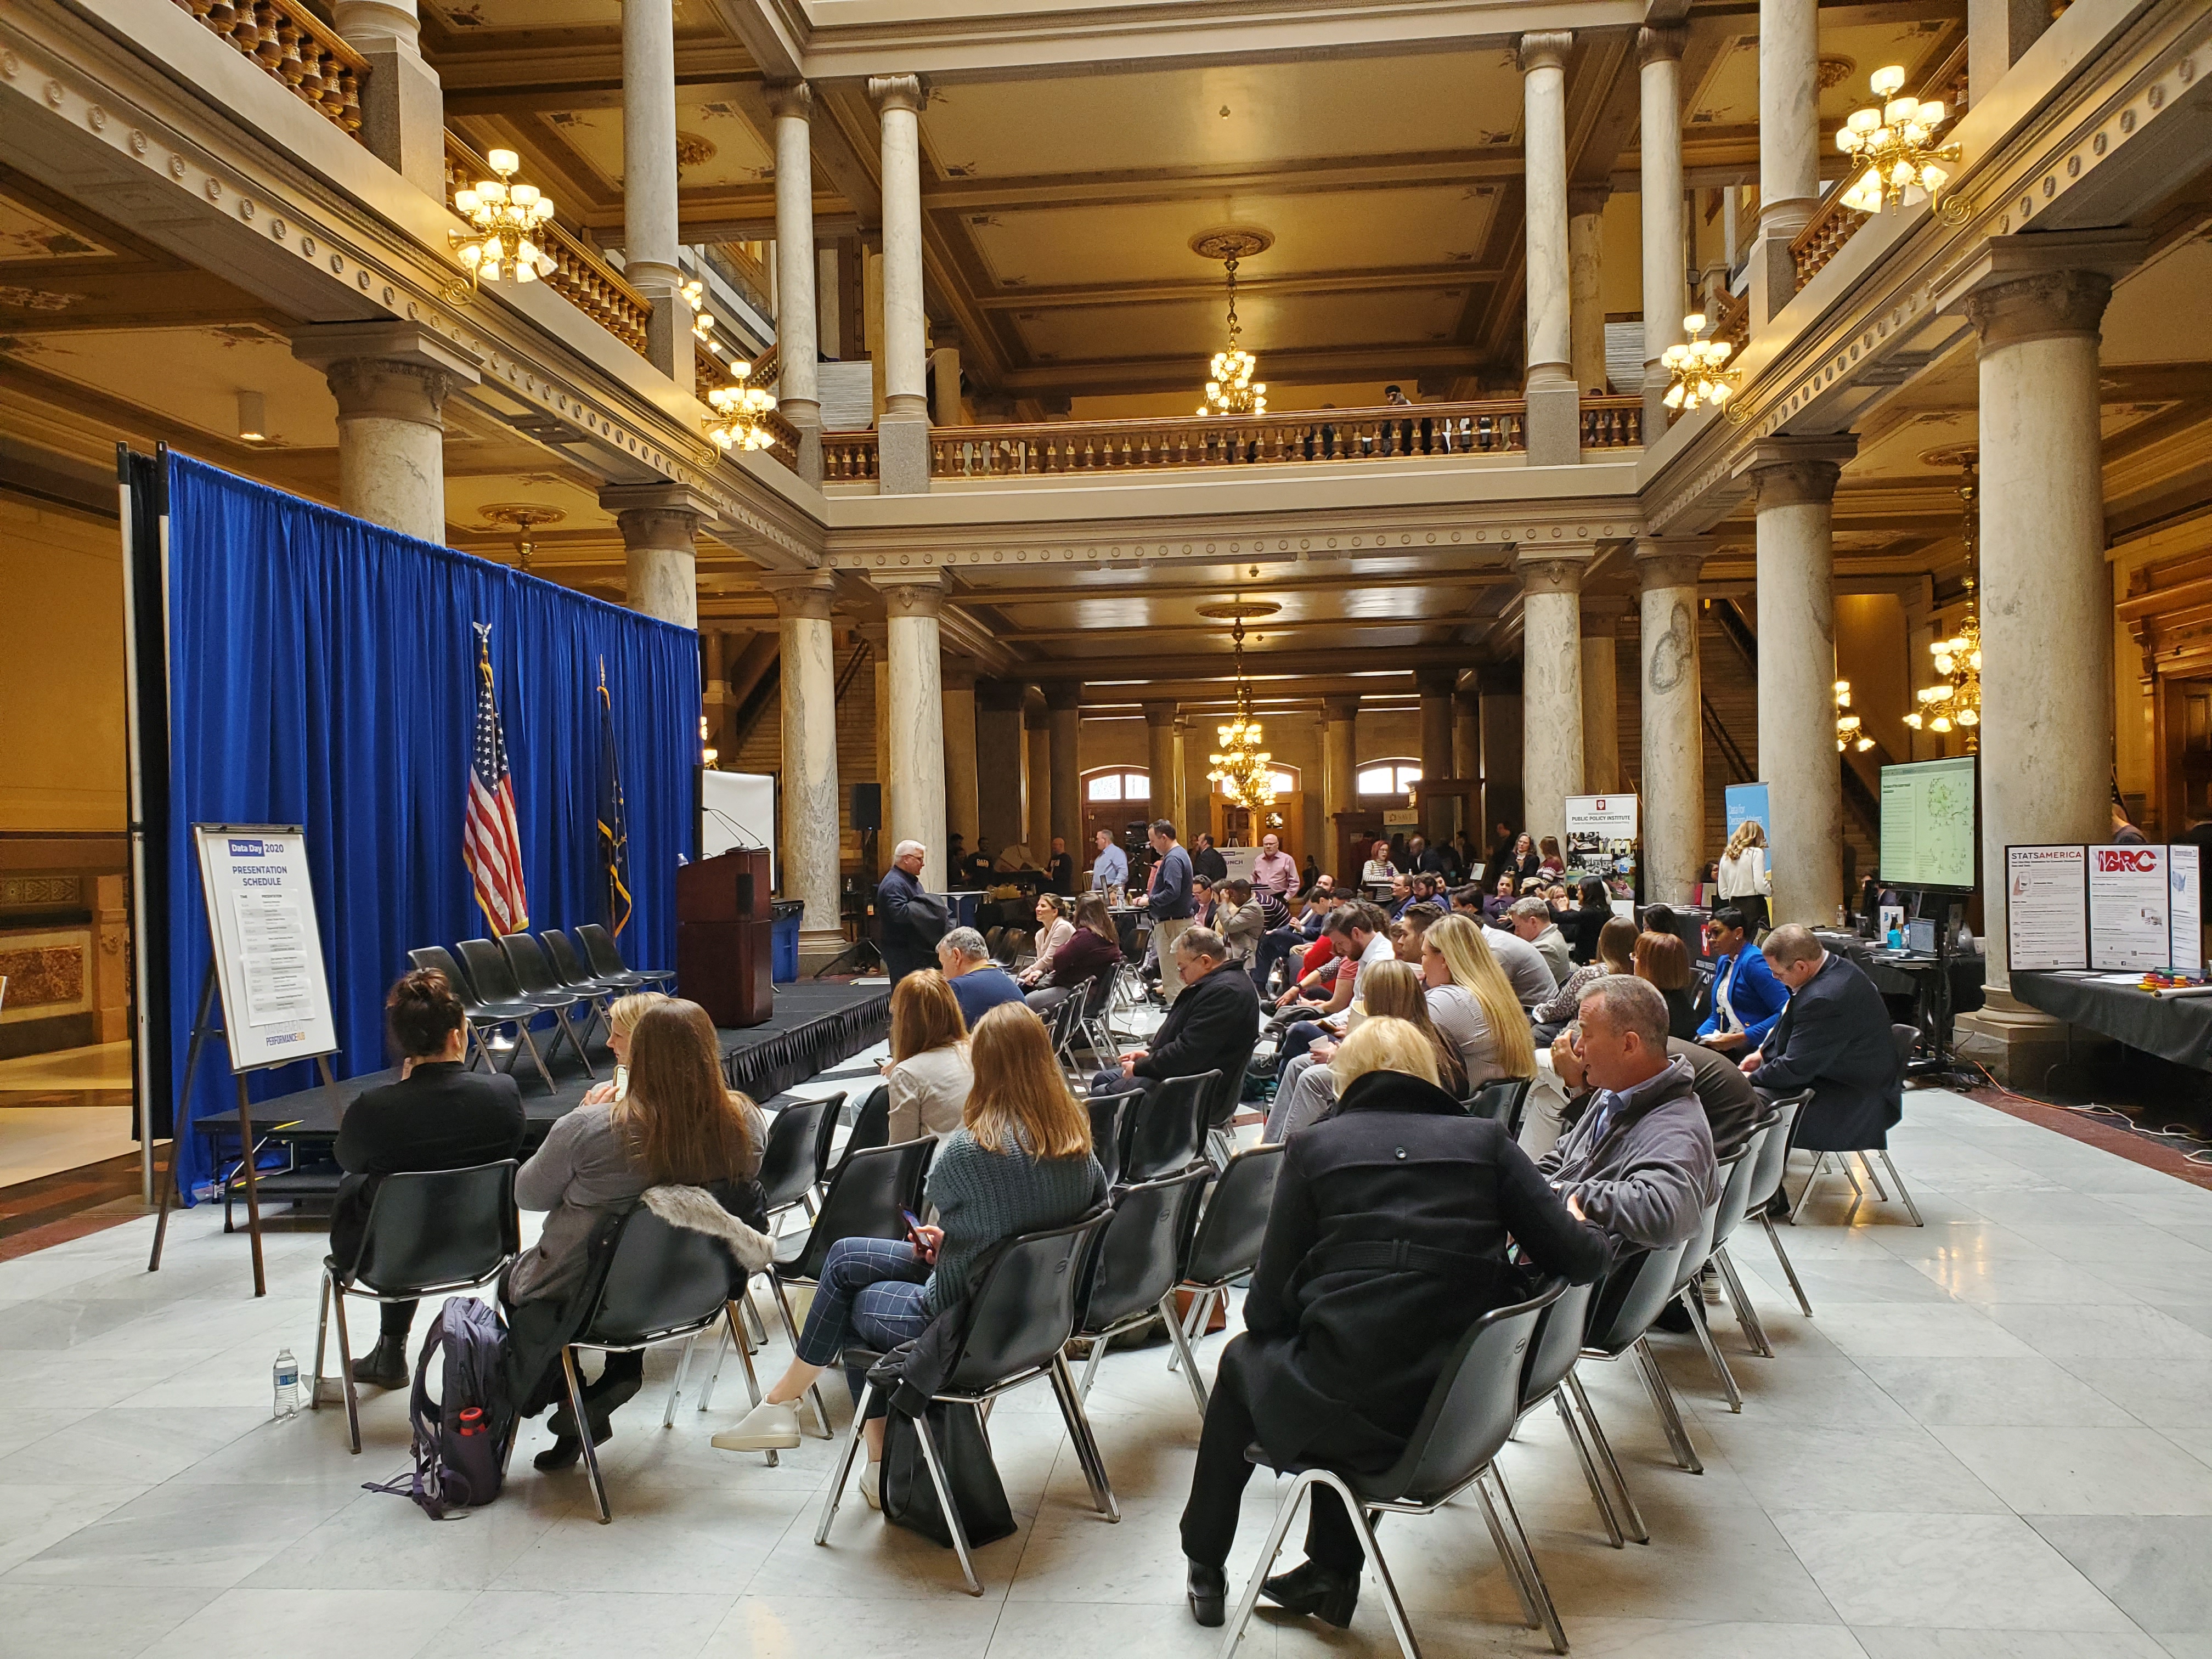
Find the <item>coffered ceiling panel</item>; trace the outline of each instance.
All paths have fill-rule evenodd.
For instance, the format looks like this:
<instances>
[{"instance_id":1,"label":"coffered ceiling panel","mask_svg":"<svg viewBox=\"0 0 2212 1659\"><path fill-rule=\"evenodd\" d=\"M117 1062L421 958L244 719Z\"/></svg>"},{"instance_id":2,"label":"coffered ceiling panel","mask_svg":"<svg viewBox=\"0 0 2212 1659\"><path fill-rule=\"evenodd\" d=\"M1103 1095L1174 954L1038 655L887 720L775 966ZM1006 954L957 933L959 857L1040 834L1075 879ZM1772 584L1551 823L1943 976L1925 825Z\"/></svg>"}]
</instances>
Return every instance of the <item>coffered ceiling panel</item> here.
<instances>
[{"instance_id":1,"label":"coffered ceiling panel","mask_svg":"<svg viewBox=\"0 0 2212 1659\"><path fill-rule=\"evenodd\" d=\"M1509 53L1482 52L1184 69L1115 75L955 86L935 92L921 120L925 142L940 174L955 178L1105 173L1166 167L1244 166L1343 156L1467 149L1514 143L1521 122L1522 84Z\"/></svg>"},{"instance_id":2,"label":"coffered ceiling panel","mask_svg":"<svg viewBox=\"0 0 2212 1659\"><path fill-rule=\"evenodd\" d=\"M1465 305L1465 289L1242 298L1239 306L1245 346L1259 354L1264 378L1268 352L1446 341L1451 338ZM1021 335L1036 362L1142 358L1188 354L1195 376L1201 358L1221 347L1224 329L1224 307L1216 300L1128 306L1064 307L1014 313Z\"/></svg>"},{"instance_id":3,"label":"coffered ceiling panel","mask_svg":"<svg viewBox=\"0 0 2212 1659\"><path fill-rule=\"evenodd\" d=\"M1907 21L1863 21L1863 13L1824 9L1820 14L1820 51L1822 64L1820 113L1824 125L1839 122L1871 98L1868 77L1884 65L1898 64L1907 71L1906 90L1927 96L1919 78L1936 68L1958 25L1943 15ZM1700 126L1755 127L1759 118L1758 52L1755 19L1719 19L1728 33L1711 70L1687 99L1691 131Z\"/></svg>"},{"instance_id":4,"label":"coffered ceiling panel","mask_svg":"<svg viewBox=\"0 0 2212 1659\"><path fill-rule=\"evenodd\" d=\"M620 0L422 0L422 14L457 33L525 28L542 29L596 25L620 26ZM676 9L680 26L686 10L705 10L703 0L678 0Z\"/></svg>"},{"instance_id":5,"label":"coffered ceiling panel","mask_svg":"<svg viewBox=\"0 0 2212 1659\"><path fill-rule=\"evenodd\" d=\"M679 183L684 188L735 186L757 183L773 175L773 156L731 101L715 99L701 102L679 102L678 108ZM553 110L539 117L573 150L597 171L606 187L618 188L623 169L623 112L617 108Z\"/></svg>"},{"instance_id":6,"label":"coffered ceiling panel","mask_svg":"<svg viewBox=\"0 0 2212 1659\"><path fill-rule=\"evenodd\" d=\"M0 264L110 257L112 251L43 214L27 204L0 196Z\"/></svg>"}]
</instances>

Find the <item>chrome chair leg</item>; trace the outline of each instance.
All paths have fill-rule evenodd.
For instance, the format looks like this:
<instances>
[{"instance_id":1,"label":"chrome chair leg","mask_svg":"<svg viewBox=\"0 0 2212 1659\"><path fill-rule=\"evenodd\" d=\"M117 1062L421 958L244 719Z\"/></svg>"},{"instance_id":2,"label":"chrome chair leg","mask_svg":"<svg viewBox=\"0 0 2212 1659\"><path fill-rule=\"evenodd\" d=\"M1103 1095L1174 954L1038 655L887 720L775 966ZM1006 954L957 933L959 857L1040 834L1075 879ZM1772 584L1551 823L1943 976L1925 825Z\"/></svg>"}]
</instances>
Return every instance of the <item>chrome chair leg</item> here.
<instances>
[{"instance_id":1,"label":"chrome chair leg","mask_svg":"<svg viewBox=\"0 0 2212 1659\"><path fill-rule=\"evenodd\" d=\"M1406 1659L1422 1659L1398 1592L1365 1510L1344 1480L1330 1471L1317 1471L1320 1480L1334 1488L1344 1504L1364 1550L1368 1564L1383 1590L1386 1610Z\"/></svg>"},{"instance_id":2,"label":"chrome chair leg","mask_svg":"<svg viewBox=\"0 0 2212 1659\"><path fill-rule=\"evenodd\" d=\"M1589 1433L1595 1447L1622 1500L1622 1516L1629 1536L1640 1544L1649 1545L1651 1537L1613 1452L1578 1377L1571 1370L1565 1380L1567 1389Z\"/></svg>"},{"instance_id":3,"label":"chrome chair leg","mask_svg":"<svg viewBox=\"0 0 2212 1659\"><path fill-rule=\"evenodd\" d=\"M1485 1473L1495 1482L1512 1539L1516 1541L1529 1587L1556 1655L1569 1652L1569 1644L1558 1612L1533 1553L1533 1547L1513 1502L1502 1470L1493 1462ZM1483 1474L1477 1474L1477 1490L1481 1488Z\"/></svg>"},{"instance_id":4,"label":"chrome chair leg","mask_svg":"<svg viewBox=\"0 0 2212 1659\"><path fill-rule=\"evenodd\" d=\"M1865 1152L1861 1151L1856 1155L1878 1201L1888 1202L1889 1195Z\"/></svg>"},{"instance_id":5,"label":"chrome chair leg","mask_svg":"<svg viewBox=\"0 0 2212 1659\"><path fill-rule=\"evenodd\" d=\"M1103 1454L1093 1433L1063 1353L1056 1354L1050 1363L1051 1382L1073 1446L1091 1489L1095 1507L1111 1522L1119 1522L1121 1516L1103 1460Z\"/></svg>"},{"instance_id":6,"label":"chrome chair leg","mask_svg":"<svg viewBox=\"0 0 2212 1659\"><path fill-rule=\"evenodd\" d=\"M826 1546L830 1527L840 1505L863 1436L867 1412L875 1393L874 1384L864 1379L860 1395L856 1404L852 1425L829 1489L814 1540L817 1546Z\"/></svg>"},{"instance_id":7,"label":"chrome chair leg","mask_svg":"<svg viewBox=\"0 0 2212 1659\"><path fill-rule=\"evenodd\" d=\"M1109 1340L1103 1334L1090 1339L1091 1345L1079 1387L1079 1395L1086 1401L1097 1370Z\"/></svg>"},{"instance_id":8,"label":"chrome chair leg","mask_svg":"<svg viewBox=\"0 0 2212 1659\"><path fill-rule=\"evenodd\" d=\"M1522 1610L1522 1622L1531 1629L1541 1627L1541 1616L1516 1552L1505 1530L1497 1508L1484 1484L1478 1479L1472 1488L1476 1498L1496 1553L1512 1585Z\"/></svg>"},{"instance_id":9,"label":"chrome chair leg","mask_svg":"<svg viewBox=\"0 0 2212 1659\"><path fill-rule=\"evenodd\" d=\"M1701 1305L1692 1305L1701 1303L1693 1283L1678 1299L1691 1321L1692 1330L1729 1403L1731 1412L1740 1413L1742 1407L1741 1397L1723 1356L1711 1334L1707 1318Z\"/></svg>"},{"instance_id":10,"label":"chrome chair leg","mask_svg":"<svg viewBox=\"0 0 2212 1659\"><path fill-rule=\"evenodd\" d=\"M1212 1302L1217 1294L1225 1298L1225 1292L1208 1290L1198 1293L1194 1298L1193 1304L1182 1317L1183 1348L1189 1351L1203 1339L1206 1326L1210 1322ZM1169 1368L1171 1371L1177 1369L1178 1358L1171 1355Z\"/></svg>"},{"instance_id":11,"label":"chrome chair leg","mask_svg":"<svg viewBox=\"0 0 2212 1659\"><path fill-rule=\"evenodd\" d=\"M1805 1318L1811 1318L1814 1316L1805 1291L1796 1273L1771 1218L1762 1210L1759 1218Z\"/></svg>"},{"instance_id":12,"label":"chrome chair leg","mask_svg":"<svg viewBox=\"0 0 2212 1659\"><path fill-rule=\"evenodd\" d=\"M1299 1499L1318 1478L1317 1472L1310 1470L1294 1477L1289 1492L1283 1497L1259 1557L1233 1615L1226 1622L1218 1659L1235 1659L1237 1647L1256 1606L1265 1578L1268 1576L1299 1507ZM1170 1330L1179 1329L1170 1316Z\"/></svg>"},{"instance_id":13,"label":"chrome chair leg","mask_svg":"<svg viewBox=\"0 0 2212 1659\"><path fill-rule=\"evenodd\" d=\"M337 1335L341 1382L346 1407L350 1450L356 1456L362 1451L359 1422L357 1388L351 1370L352 1360L343 1290L334 1285L332 1288L332 1308Z\"/></svg>"},{"instance_id":14,"label":"chrome chair leg","mask_svg":"<svg viewBox=\"0 0 2212 1659\"><path fill-rule=\"evenodd\" d=\"M562 1349L562 1358L572 1415L581 1437L583 1460L601 1525L611 1523L611 1514L597 1457L574 1346L564 1344Z\"/></svg>"},{"instance_id":15,"label":"chrome chair leg","mask_svg":"<svg viewBox=\"0 0 2212 1659\"><path fill-rule=\"evenodd\" d=\"M663 1425L665 1429L672 1427L676 1407L681 1396L696 1340L696 1334L685 1340L664 1411Z\"/></svg>"},{"instance_id":16,"label":"chrome chair leg","mask_svg":"<svg viewBox=\"0 0 2212 1659\"><path fill-rule=\"evenodd\" d=\"M1208 1402L1207 1390L1199 1376L1197 1367L1180 1318L1174 1308L1174 1292L1172 1289L1163 1297L1159 1309L1201 1419L1206 1412Z\"/></svg>"},{"instance_id":17,"label":"chrome chair leg","mask_svg":"<svg viewBox=\"0 0 2212 1659\"><path fill-rule=\"evenodd\" d=\"M1562 1388L1554 1389L1552 1398L1576 1454L1594 1502L1600 1513L1612 1547L1625 1549L1624 1535L1593 1458L1591 1451Z\"/></svg>"},{"instance_id":18,"label":"chrome chair leg","mask_svg":"<svg viewBox=\"0 0 2212 1659\"><path fill-rule=\"evenodd\" d=\"M974 1570L969 1547L959 1514L946 1482L939 1455L925 1413L914 1419L916 1433L945 1522L961 1567L968 1593L981 1598L984 1590Z\"/></svg>"},{"instance_id":19,"label":"chrome chair leg","mask_svg":"<svg viewBox=\"0 0 2212 1659\"><path fill-rule=\"evenodd\" d=\"M1805 1184L1790 1211L1789 1218L1791 1224L1796 1224L1800 1213L1819 1179L1828 1154L1822 1152L1815 1154L1813 1165Z\"/></svg>"},{"instance_id":20,"label":"chrome chair leg","mask_svg":"<svg viewBox=\"0 0 2212 1659\"><path fill-rule=\"evenodd\" d=\"M792 1310L783 1281L771 1271L769 1278L787 1336L795 1352L799 1344L800 1333ZM835 1431L831 1425L825 1402L817 1382L809 1386L806 1395L820 1425L821 1438L835 1439Z\"/></svg>"},{"instance_id":21,"label":"chrome chair leg","mask_svg":"<svg viewBox=\"0 0 2212 1659\"><path fill-rule=\"evenodd\" d=\"M1924 1227L1924 1222L1908 1189L1895 1169L1894 1164L1886 1149L1880 1149L1879 1152L1882 1164L1897 1188L1899 1194L1905 1205L1916 1227Z\"/></svg>"},{"instance_id":22,"label":"chrome chair leg","mask_svg":"<svg viewBox=\"0 0 2212 1659\"><path fill-rule=\"evenodd\" d=\"M1724 1245L1716 1249L1713 1257L1739 1325L1756 1352L1771 1359L1775 1354L1757 1312Z\"/></svg>"},{"instance_id":23,"label":"chrome chair leg","mask_svg":"<svg viewBox=\"0 0 2212 1659\"><path fill-rule=\"evenodd\" d=\"M1639 1338L1632 1348L1639 1370L1679 1463L1689 1473L1702 1474L1705 1470L1689 1438L1668 1383L1646 1339Z\"/></svg>"},{"instance_id":24,"label":"chrome chair leg","mask_svg":"<svg viewBox=\"0 0 2212 1659\"><path fill-rule=\"evenodd\" d=\"M329 1318L329 1303L332 1289L331 1272L326 1265L322 1273L319 1310L318 1333L312 1382L308 1401L309 1411L319 1410L321 1401L321 1385L324 1380L325 1350Z\"/></svg>"}]
</instances>

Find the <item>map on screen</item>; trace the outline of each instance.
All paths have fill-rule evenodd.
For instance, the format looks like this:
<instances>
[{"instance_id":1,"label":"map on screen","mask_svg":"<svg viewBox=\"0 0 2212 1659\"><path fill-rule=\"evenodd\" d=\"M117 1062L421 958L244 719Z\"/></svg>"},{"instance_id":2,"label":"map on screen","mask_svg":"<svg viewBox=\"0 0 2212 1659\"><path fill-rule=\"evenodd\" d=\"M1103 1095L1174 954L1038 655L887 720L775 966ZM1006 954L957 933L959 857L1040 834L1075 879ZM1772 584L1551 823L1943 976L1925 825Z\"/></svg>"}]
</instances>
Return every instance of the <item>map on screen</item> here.
<instances>
[{"instance_id":1,"label":"map on screen","mask_svg":"<svg viewBox=\"0 0 2212 1659\"><path fill-rule=\"evenodd\" d=\"M1978 836L1976 759L1971 756L1882 767L1881 773L1880 878L1893 887L1972 890L1975 884Z\"/></svg>"}]
</instances>

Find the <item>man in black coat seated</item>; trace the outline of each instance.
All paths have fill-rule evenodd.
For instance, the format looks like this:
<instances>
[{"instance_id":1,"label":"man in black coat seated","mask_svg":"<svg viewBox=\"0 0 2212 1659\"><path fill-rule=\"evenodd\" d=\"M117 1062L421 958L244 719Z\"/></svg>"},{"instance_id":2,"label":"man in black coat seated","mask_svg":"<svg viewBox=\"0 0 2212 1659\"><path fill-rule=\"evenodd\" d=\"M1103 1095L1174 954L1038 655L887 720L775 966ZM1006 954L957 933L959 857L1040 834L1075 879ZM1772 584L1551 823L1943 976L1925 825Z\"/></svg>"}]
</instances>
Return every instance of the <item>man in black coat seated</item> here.
<instances>
[{"instance_id":1,"label":"man in black coat seated","mask_svg":"<svg viewBox=\"0 0 2212 1659\"><path fill-rule=\"evenodd\" d=\"M925 910L913 911L914 902L923 895L921 876L927 853L924 844L909 839L897 844L892 864L879 884L876 902L879 947L893 986L908 975L936 965L936 945L945 931L942 917Z\"/></svg>"},{"instance_id":2,"label":"man in black coat seated","mask_svg":"<svg viewBox=\"0 0 2212 1659\"><path fill-rule=\"evenodd\" d=\"M1166 1079L1220 1071L1222 1090L1241 1091L1244 1072L1257 1041L1260 1022L1259 998L1248 974L1230 961L1226 942L1209 929L1194 927L1183 932L1173 945L1184 987L1146 1048L1127 1051L1120 1057L1118 1068L1103 1070L1092 1081L1091 1094L1099 1096L1150 1087Z\"/></svg>"},{"instance_id":3,"label":"man in black coat seated","mask_svg":"<svg viewBox=\"0 0 2212 1659\"><path fill-rule=\"evenodd\" d=\"M441 971L428 969L404 975L386 995L387 1024L393 1046L400 1051L399 1081L367 1090L352 1102L342 1117L334 1157L346 1175L333 1201L330 1252L342 1273L349 1273L359 1255L373 1200L382 1176L403 1172L464 1169L517 1157L521 1148L526 1122L518 1084L510 1075L464 1070L465 1036L461 1005ZM355 1382L397 1389L410 1381L405 1346L417 1304L411 1300L382 1304L380 1338L372 1352L352 1363Z\"/></svg>"},{"instance_id":4,"label":"man in black coat seated","mask_svg":"<svg viewBox=\"0 0 2212 1659\"><path fill-rule=\"evenodd\" d=\"M1811 1088L1814 1097L1796 1118L1792 1147L1815 1152L1884 1149L1887 1131L1902 1118L1901 1076L1887 1006L1878 988L1856 963L1826 951L1809 928L1786 923L1770 933L1762 947L1767 963L1792 994L1759 1049L1744 1058L1740 1066L1759 1091L1783 1096Z\"/></svg>"},{"instance_id":5,"label":"man in black coat seated","mask_svg":"<svg viewBox=\"0 0 2212 1659\"><path fill-rule=\"evenodd\" d=\"M1388 1470L1403 1453L1450 1351L1478 1317L1525 1296L1528 1282L1504 1257L1512 1241L1535 1273L1589 1283L1607 1260L1602 1234L1573 1217L1498 1123L1473 1116L1436 1082L1435 1054L1427 1039L1404 1020L1369 1019L1347 1037L1334 1063L1343 1086L1334 1111L1287 1142L1243 1311L1245 1329L1222 1352L1181 1528L1193 1615L1201 1626L1222 1624L1226 1562L1250 1469L1245 1449L1255 1440L1277 1466L1310 1462L1369 1475ZM1349 1626L1364 1559L1358 1536L1334 1491L1312 1487L1305 1565L1266 1581L1264 1593L1284 1609Z\"/></svg>"}]
</instances>

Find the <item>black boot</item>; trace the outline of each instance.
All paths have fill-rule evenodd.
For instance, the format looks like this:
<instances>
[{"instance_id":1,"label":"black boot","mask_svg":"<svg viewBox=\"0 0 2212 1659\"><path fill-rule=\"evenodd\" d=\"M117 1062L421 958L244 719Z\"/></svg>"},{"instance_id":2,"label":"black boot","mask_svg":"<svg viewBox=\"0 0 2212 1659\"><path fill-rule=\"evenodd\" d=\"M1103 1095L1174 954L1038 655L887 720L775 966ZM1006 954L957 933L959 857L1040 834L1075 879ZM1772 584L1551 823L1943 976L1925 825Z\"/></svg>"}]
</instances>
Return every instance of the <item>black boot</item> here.
<instances>
[{"instance_id":1,"label":"black boot","mask_svg":"<svg viewBox=\"0 0 2212 1659\"><path fill-rule=\"evenodd\" d=\"M1227 1581L1223 1568L1206 1565L1187 1559L1187 1596L1193 1618L1200 1626L1218 1628L1224 1623Z\"/></svg>"},{"instance_id":2,"label":"black boot","mask_svg":"<svg viewBox=\"0 0 2212 1659\"><path fill-rule=\"evenodd\" d=\"M1340 1629L1349 1627L1357 1602L1360 1583L1359 1573L1344 1574L1308 1560L1291 1571L1263 1580L1262 1594L1273 1603L1295 1614L1316 1616L1326 1623Z\"/></svg>"},{"instance_id":3,"label":"black boot","mask_svg":"<svg viewBox=\"0 0 2212 1659\"><path fill-rule=\"evenodd\" d=\"M351 1369L355 1384L392 1389L407 1387L410 1378L404 1336L382 1335L371 1352L354 1361Z\"/></svg>"},{"instance_id":4,"label":"black boot","mask_svg":"<svg viewBox=\"0 0 2212 1659\"><path fill-rule=\"evenodd\" d=\"M554 1443L532 1457L533 1468L542 1472L551 1472L571 1467L580 1460L583 1449L581 1439L575 1432L574 1417L564 1406L557 1409L547 1424L556 1437ZM606 1417L594 1412L591 1413L593 1448L604 1445L611 1437L611 1425Z\"/></svg>"}]
</instances>

